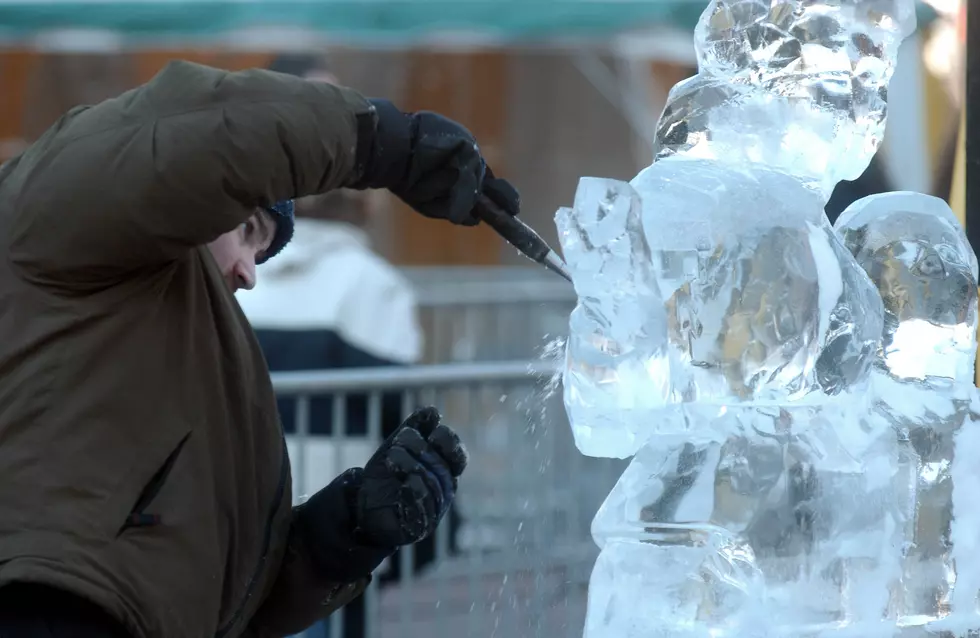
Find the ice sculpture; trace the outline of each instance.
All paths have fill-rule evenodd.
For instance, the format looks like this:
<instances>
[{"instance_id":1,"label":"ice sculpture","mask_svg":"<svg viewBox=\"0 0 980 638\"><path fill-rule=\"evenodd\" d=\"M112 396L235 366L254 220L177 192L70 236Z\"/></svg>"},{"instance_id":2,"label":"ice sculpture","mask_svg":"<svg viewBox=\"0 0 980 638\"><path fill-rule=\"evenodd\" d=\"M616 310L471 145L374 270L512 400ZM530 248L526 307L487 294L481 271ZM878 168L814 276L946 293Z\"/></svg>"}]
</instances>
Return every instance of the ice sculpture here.
<instances>
[{"instance_id":1,"label":"ice sculpture","mask_svg":"<svg viewBox=\"0 0 980 638\"><path fill-rule=\"evenodd\" d=\"M834 183L857 176L869 163L884 129L887 88L900 44L915 27L914 0L712 0L700 19L696 41L700 73L673 88L657 129L655 162L629 183L589 178L581 180L573 208L558 211L557 222L562 247L574 277L579 303L572 317L564 387L567 407L579 447L588 455L628 457L649 437L685 430L685 422L659 413L666 407L701 402L779 405L837 394L865 377L880 336L881 303L872 285L832 230L822 210Z\"/></svg>"},{"instance_id":2,"label":"ice sculpture","mask_svg":"<svg viewBox=\"0 0 980 638\"><path fill-rule=\"evenodd\" d=\"M593 520L593 534L601 549L590 584L586 638L706 637L960 635L980 629L977 602L980 579L980 509L967 506L980 484L969 460L980 458L980 434L974 426L979 405L971 381L976 322L976 260L948 207L933 198L907 193L861 200L832 229L822 210L836 182L856 177L866 168L883 134L888 86L900 43L915 27L913 0L712 0L696 29L700 74L673 87L657 130L655 162L630 182L583 178L572 208L559 210L556 221L580 302L571 316L564 379L565 402L577 444L584 454L635 458Z\"/></svg>"}]
</instances>

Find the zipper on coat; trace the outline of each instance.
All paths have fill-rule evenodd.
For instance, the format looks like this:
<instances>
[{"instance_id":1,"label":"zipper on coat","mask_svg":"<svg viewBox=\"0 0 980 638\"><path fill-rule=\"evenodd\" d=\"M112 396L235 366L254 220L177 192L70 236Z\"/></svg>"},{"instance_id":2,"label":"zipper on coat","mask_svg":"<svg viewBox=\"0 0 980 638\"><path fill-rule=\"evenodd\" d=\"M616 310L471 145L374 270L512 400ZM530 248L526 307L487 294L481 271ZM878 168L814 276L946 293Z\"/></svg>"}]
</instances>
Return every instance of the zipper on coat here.
<instances>
[{"instance_id":1,"label":"zipper on coat","mask_svg":"<svg viewBox=\"0 0 980 638\"><path fill-rule=\"evenodd\" d=\"M265 525L261 552L257 562L246 587L245 592L236 610L229 620L215 633L215 638L222 638L235 626L241 618L250 599L254 593L254 589L265 564L271 543L272 530L276 515L281 506L286 484L288 464L288 451L284 436L282 440L282 455L279 482L269 512Z\"/></svg>"},{"instance_id":2,"label":"zipper on coat","mask_svg":"<svg viewBox=\"0 0 980 638\"><path fill-rule=\"evenodd\" d=\"M160 523L160 515L150 514L145 511L152 503L166 483L171 472L191 433L189 432L181 440L162 465L154 474L144 487L117 535L121 534L132 527L142 527L155 525Z\"/></svg>"}]
</instances>

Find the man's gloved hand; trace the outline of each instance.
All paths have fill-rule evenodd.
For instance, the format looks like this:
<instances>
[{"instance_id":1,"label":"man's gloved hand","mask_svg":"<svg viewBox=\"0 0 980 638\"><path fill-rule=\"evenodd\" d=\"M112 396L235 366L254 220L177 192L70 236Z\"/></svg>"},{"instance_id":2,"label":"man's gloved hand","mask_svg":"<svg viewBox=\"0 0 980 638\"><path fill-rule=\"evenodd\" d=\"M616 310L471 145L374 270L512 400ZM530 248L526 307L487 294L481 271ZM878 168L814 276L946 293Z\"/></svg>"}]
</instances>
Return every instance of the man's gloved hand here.
<instances>
[{"instance_id":1,"label":"man's gloved hand","mask_svg":"<svg viewBox=\"0 0 980 638\"><path fill-rule=\"evenodd\" d=\"M432 112L403 113L386 100L371 100L376 117L369 125L359 126L357 156L358 180L350 186L355 189L386 188L426 217L446 219L456 224L474 225L480 222L473 212L479 195L483 193L506 212L516 216L520 210L520 195L508 181L495 177L486 163L472 134L459 123Z\"/></svg>"},{"instance_id":2,"label":"man's gloved hand","mask_svg":"<svg viewBox=\"0 0 980 638\"><path fill-rule=\"evenodd\" d=\"M467 465L467 453L455 432L440 422L439 412L431 406L414 412L378 450L365 466L362 480L355 502L356 535L375 545L391 547L416 543L432 534L452 503L457 487L457 480Z\"/></svg>"},{"instance_id":3,"label":"man's gloved hand","mask_svg":"<svg viewBox=\"0 0 980 638\"><path fill-rule=\"evenodd\" d=\"M467 464L467 454L457 435L447 426L440 423L440 415L434 407L417 410L386 440L363 468L349 469L296 510L296 523L315 562L325 577L340 582L351 582L369 574L398 547L419 541L432 534L452 503L459 478Z\"/></svg>"}]
</instances>

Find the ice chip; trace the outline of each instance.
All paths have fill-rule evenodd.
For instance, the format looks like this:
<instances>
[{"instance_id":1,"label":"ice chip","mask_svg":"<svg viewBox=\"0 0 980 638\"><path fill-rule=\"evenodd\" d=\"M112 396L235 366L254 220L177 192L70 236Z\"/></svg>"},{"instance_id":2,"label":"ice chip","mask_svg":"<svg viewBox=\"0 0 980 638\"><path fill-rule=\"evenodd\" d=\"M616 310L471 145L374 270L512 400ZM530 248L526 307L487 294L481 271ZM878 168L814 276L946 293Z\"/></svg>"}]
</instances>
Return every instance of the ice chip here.
<instances>
[{"instance_id":1,"label":"ice chip","mask_svg":"<svg viewBox=\"0 0 980 638\"><path fill-rule=\"evenodd\" d=\"M633 454L652 431L653 413L669 399L669 365L665 347L665 315L642 226L639 196L628 183L587 177L580 182L573 209L561 208L556 217L563 252L574 281L579 301L571 316L563 383L566 409L571 419L577 445L584 454L622 458Z\"/></svg>"},{"instance_id":2,"label":"ice chip","mask_svg":"<svg viewBox=\"0 0 980 638\"><path fill-rule=\"evenodd\" d=\"M977 259L956 217L943 200L918 193L898 192L866 197L852 204L840 217L834 226L846 246L877 287L884 304L885 318L881 362L892 374L905 378L945 377L967 382L972 380L976 346L977 312Z\"/></svg>"}]
</instances>

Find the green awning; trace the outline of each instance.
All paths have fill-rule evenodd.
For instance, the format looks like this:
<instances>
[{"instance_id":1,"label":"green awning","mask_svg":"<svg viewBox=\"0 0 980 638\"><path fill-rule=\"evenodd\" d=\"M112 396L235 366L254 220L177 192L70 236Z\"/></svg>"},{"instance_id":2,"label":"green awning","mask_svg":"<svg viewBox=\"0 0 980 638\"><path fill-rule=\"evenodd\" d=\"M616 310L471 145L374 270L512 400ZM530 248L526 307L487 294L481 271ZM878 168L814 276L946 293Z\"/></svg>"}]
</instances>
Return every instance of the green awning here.
<instances>
[{"instance_id":1,"label":"green awning","mask_svg":"<svg viewBox=\"0 0 980 638\"><path fill-rule=\"evenodd\" d=\"M0 41L28 41L45 32L63 29L77 29L110 33L125 43L167 42L202 43L242 31L276 30L286 34L298 30L327 41L374 45L417 43L447 34L465 42L468 36L500 43L545 41L560 38L601 38L629 30L666 26L690 33L707 3L703 0L304 0L0 0Z\"/></svg>"},{"instance_id":2,"label":"green awning","mask_svg":"<svg viewBox=\"0 0 980 638\"><path fill-rule=\"evenodd\" d=\"M66 28L110 31L128 40L205 40L229 33L254 29L301 30L344 42L385 43L417 42L447 33L503 41L533 41L563 37L604 37L626 29L668 25L691 30L705 6L705 0L277 0L242 2L215 0L48 1L38 2L0 0L0 38L24 38L40 32Z\"/></svg>"}]
</instances>

